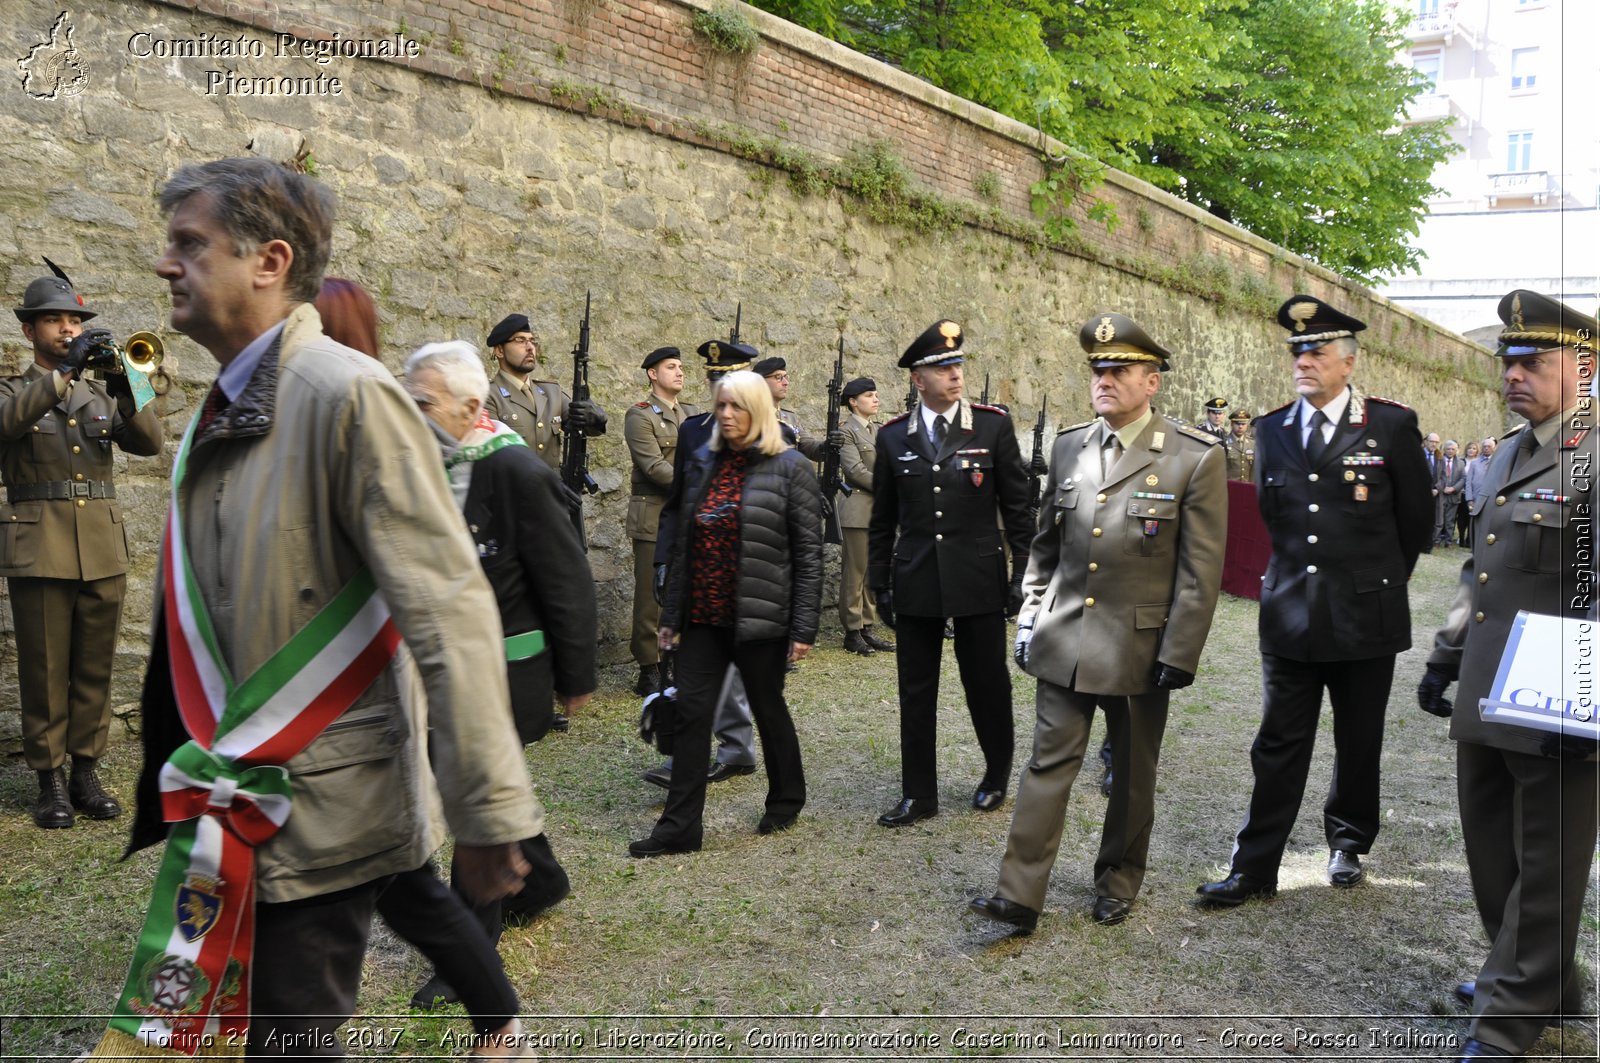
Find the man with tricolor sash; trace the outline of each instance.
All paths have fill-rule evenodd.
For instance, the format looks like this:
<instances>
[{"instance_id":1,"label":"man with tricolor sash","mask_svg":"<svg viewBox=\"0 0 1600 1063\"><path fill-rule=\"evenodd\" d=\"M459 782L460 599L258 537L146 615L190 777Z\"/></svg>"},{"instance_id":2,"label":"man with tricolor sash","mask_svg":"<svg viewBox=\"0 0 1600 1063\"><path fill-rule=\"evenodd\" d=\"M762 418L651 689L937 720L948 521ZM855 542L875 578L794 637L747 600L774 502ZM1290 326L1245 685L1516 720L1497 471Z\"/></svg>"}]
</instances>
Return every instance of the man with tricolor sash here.
<instances>
[{"instance_id":1,"label":"man with tricolor sash","mask_svg":"<svg viewBox=\"0 0 1600 1063\"><path fill-rule=\"evenodd\" d=\"M182 168L160 191L169 239L155 270L172 291L172 325L212 353L222 369L174 459L172 501L160 559L158 606L143 699L145 761L130 849L168 842L125 988L96 1055L343 1055L337 1029L352 1012L375 899L391 875L418 868L443 839L439 810L454 834L458 882L484 903L516 892L527 869L515 843L543 830L509 712L499 615L418 408L381 364L324 337L313 305L329 253L334 207L331 194L311 179L265 159L235 159Z\"/></svg>"}]
</instances>

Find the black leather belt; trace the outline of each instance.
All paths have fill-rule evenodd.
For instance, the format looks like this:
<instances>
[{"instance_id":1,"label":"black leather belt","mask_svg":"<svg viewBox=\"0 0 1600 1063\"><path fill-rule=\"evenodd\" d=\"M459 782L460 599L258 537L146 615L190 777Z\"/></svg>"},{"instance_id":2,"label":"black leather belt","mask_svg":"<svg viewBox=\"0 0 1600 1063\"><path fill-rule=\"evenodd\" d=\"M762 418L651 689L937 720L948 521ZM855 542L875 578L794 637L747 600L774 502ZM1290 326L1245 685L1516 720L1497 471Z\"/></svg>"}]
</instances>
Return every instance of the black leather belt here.
<instances>
[{"instance_id":1,"label":"black leather belt","mask_svg":"<svg viewBox=\"0 0 1600 1063\"><path fill-rule=\"evenodd\" d=\"M66 500L100 498L112 499L116 497L115 484L109 481L47 481L35 483L7 486L7 494L9 503L45 500Z\"/></svg>"}]
</instances>

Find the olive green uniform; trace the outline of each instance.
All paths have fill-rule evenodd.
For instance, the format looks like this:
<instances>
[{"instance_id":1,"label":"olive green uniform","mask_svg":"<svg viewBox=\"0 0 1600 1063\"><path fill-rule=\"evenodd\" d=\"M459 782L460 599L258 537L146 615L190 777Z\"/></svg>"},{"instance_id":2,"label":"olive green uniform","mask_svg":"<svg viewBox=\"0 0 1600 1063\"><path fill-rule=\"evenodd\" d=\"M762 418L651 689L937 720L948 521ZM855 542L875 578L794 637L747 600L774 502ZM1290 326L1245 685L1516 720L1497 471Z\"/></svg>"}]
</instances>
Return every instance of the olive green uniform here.
<instances>
[{"instance_id":1,"label":"olive green uniform","mask_svg":"<svg viewBox=\"0 0 1600 1063\"><path fill-rule=\"evenodd\" d=\"M1254 468L1256 445L1254 434L1248 431L1242 436L1235 437L1230 433L1225 441L1228 479L1252 482Z\"/></svg>"},{"instance_id":2,"label":"olive green uniform","mask_svg":"<svg viewBox=\"0 0 1600 1063\"><path fill-rule=\"evenodd\" d=\"M491 384L485 407L490 416L505 423L523 437L533 452L553 468L560 468L562 451L561 440L564 419L568 414L569 397L557 382L529 379L524 386L503 371L496 375Z\"/></svg>"},{"instance_id":3,"label":"olive green uniform","mask_svg":"<svg viewBox=\"0 0 1600 1063\"><path fill-rule=\"evenodd\" d=\"M654 666L659 658L657 643L660 609L653 592L653 560L661 511L672 484L679 429L685 419L700 413L694 405L681 401L674 407L652 392L646 399L631 406L624 416L624 434L632 462L630 493L625 529L634 542L634 585L631 651L640 668Z\"/></svg>"},{"instance_id":4,"label":"olive green uniform","mask_svg":"<svg viewBox=\"0 0 1600 1063\"><path fill-rule=\"evenodd\" d=\"M32 364L20 375L0 381L0 474L8 496L0 511L0 576L8 577L17 649L24 752L29 768L42 772L62 767L67 756L98 759L104 752L109 724L109 691L128 560L127 536L112 480L113 444L134 455L151 456L161 451L162 429L152 406L134 414L131 397L113 398L99 380L79 379L62 398L57 391L57 374Z\"/></svg>"},{"instance_id":5,"label":"olive green uniform","mask_svg":"<svg viewBox=\"0 0 1600 1063\"><path fill-rule=\"evenodd\" d=\"M841 625L846 633L859 631L875 622L876 616L866 585L868 533L873 503L873 475L876 458L877 426L847 412L840 420L839 427L846 438L840 450L840 463L844 481L852 490L838 499L838 512L842 538L839 614Z\"/></svg>"}]
</instances>

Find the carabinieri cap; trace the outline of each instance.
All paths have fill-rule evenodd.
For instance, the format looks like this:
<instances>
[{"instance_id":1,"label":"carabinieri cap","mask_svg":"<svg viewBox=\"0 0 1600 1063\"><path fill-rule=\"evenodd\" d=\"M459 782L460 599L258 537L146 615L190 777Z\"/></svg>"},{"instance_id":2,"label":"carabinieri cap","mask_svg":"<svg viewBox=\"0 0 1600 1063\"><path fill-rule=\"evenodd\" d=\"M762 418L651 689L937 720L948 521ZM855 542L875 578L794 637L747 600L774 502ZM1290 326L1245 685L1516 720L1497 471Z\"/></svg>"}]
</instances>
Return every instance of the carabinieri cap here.
<instances>
[{"instance_id":1,"label":"carabinieri cap","mask_svg":"<svg viewBox=\"0 0 1600 1063\"><path fill-rule=\"evenodd\" d=\"M1301 294L1291 297L1280 306L1277 316L1279 323L1291 333L1286 340L1292 354L1298 355L1321 346L1335 339L1350 337L1367 327L1364 322L1345 314L1313 296Z\"/></svg>"},{"instance_id":2,"label":"carabinieri cap","mask_svg":"<svg viewBox=\"0 0 1600 1063\"><path fill-rule=\"evenodd\" d=\"M930 326L911 343L899 359L898 366L905 369L961 364L965 360L961 349L964 337L960 323L946 319L941 319Z\"/></svg>"}]
</instances>

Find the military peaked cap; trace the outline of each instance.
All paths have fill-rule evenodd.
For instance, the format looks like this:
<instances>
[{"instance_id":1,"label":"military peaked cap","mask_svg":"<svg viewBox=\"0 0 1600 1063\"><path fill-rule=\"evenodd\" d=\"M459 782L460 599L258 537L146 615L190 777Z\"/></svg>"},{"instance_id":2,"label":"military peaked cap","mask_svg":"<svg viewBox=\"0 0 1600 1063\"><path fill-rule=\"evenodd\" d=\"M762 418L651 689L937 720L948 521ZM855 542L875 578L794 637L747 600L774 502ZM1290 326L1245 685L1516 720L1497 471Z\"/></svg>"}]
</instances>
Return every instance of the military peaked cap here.
<instances>
[{"instance_id":1,"label":"military peaked cap","mask_svg":"<svg viewBox=\"0 0 1600 1063\"><path fill-rule=\"evenodd\" d=\"M1168 369L1172 355L1148 335L1138 323L1123 314L1104 312L1091 316L1080 328L1078 337L1080 344L1087 353L1090 367L1099 368L1132 363L1155 364L1162 372Z\"/></svg>"},{"instance_id":2,"label":"military peaked cap","mask_svg":"<svg viewBox=\"0 0 1600 1063\"><path fill-rule=\"evenodd\" d=\"M1522 357L1539 351L1571 346L1582 346L1593 352L1597 325L1596 318L1575 311L1553 298L1531 290L1519 289L1509 293L1499 302L1498 313L1505 327L1499 334L1500 347L1496 355L1500 357Z\"/></svg>"},{"instance_id":3,"label":"military peaked cap","mask_svg":"<svg viewBox=\"0 0 1600 1063\"><path fill-rule=\"evenodd\" d=\"M759 357L759 350L747 344L723 340L711 340L701 344L697 350L698 355L706 361L706 372L711 373L723 373L750 368L752 363Z\"/></svg>"},{"instance_id":4,"label":"military peaked cap","mask_svg":"<svg viewBox=\"0 0 1600 1063\"><path fill-rule=\"evenodd\" d=\"M1350 337L1367 327L1365 323L1345 314L1311 295L1296 295L1284 302L1279 309L1276 320L1291 334L1285 339L1292 353L1297 355L1320 346L1335 339Z\"/></svg>"},{"instance_id":5,"label":"military peaked cap","mask_svg":"<svg viewBox=\"0 0 1600 1063\"><path fill-rule=\"evenodd\" d=\"M898 367L908 369L938 365L962 364L964 357L962 352L963 334L961 326L955 321L942 319L930 326L911 343L899 359Z\"/></svg>"}]
</instances>

